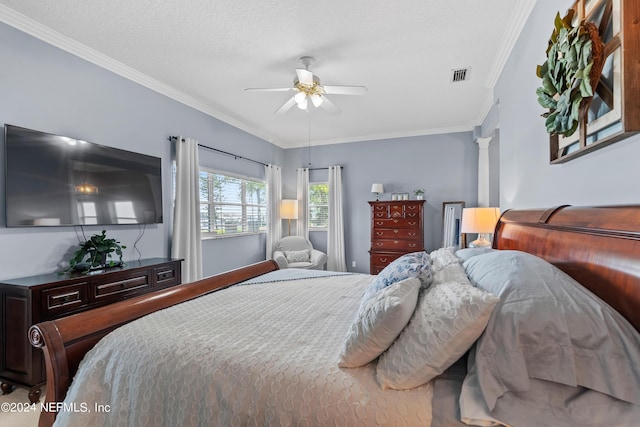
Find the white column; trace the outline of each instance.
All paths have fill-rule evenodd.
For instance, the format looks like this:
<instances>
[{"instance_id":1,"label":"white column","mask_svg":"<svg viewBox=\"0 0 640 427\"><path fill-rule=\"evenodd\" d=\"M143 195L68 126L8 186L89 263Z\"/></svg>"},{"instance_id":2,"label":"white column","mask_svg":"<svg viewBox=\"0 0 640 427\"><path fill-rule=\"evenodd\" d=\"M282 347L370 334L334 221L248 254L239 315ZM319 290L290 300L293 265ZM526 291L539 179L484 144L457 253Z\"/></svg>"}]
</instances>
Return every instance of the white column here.
<instances>
[{"instance_id":1,"label":"white column","mask_svg":"<svg viewBox=\"0 0 640 427\"><path fill-rule=\"evenodd\" d=\"M478 137L476 140L479 149L478 164L478 207L489 207L489 144L492 138L493 137Z\"/></svg>"}]
</instances>

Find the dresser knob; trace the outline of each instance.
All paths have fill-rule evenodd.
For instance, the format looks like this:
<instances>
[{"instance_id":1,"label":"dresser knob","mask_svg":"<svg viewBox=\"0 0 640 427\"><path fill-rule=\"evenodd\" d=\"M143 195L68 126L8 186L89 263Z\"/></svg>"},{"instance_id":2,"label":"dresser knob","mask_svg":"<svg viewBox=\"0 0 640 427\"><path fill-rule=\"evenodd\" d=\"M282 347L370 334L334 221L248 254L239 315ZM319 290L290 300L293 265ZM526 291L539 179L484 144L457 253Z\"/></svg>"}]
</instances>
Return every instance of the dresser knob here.
<instances>
[{"instance_id":1,"label":"dresser knob","mask_svg":"<svg viewBox=\"0 0 640 427\"><path fill-rule=\"evenodd\" d=\"M387 258L381 258L380 261L384 263L385 262L387 262Z\"/></svg>"},{"instance_id":2,"label":"dresser knob","mask_svg":"<svg viewBox=\"0 0 640 427\"><path fill-rule=\"evenodd\" d=\"M409 244L409 247L414 248L418 245L415 244Z\"/></svg>"},{"instance_id":3,"label":"dresser knob","mask_svg":"<svg viewBox=\"0 0 640 427\"><path fill-rule=\"evenodd\" d=\"M385 234L382 232L377 232L375 233L379 236L383 236Z\"/></svg>"}]
</instances>

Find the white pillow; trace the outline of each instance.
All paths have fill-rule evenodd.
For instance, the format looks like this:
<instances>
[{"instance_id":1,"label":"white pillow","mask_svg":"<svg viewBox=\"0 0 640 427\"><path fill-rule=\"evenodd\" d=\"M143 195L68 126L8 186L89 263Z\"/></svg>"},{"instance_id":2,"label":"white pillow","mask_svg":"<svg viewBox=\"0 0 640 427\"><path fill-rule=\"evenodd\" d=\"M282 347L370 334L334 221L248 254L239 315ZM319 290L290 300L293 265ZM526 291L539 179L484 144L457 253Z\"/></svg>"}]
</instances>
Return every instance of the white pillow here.
<instances>
[{"instance_id":1,"label":"white pillow","mask_svg":"<svg viewBox=\"0 0 640 427\"><path fill-rule=\"evenodd\" d=\"M441 284L447 282L456 282L472 286L464 269L462 265L458 263L454 263L446 266L437 271L434 275L433 284Z\"/></svg>"},{"instance_id":2,"label":"white pillow","mask_svg":"<svg viewBox=\"0 0 640 427\"><path fill-rule=\"evenodd\" d=\"M309 262L310 260L310 255L309 250L303 250L299 251L285 251L285 256L287 260L289 263L298 262Z\"/></svg>"},{"instance_id":3,"label":"white pillow","mask_svg":"<svg viewBox=\"0 0 640 427\"><path fill-rule=\"evenodd\" d=\"M381 290L374 295L364 304L360 308L347 334L345 344L339 358L339 367L353 368L363 366L375 359L387 349L398 336L409 321L415 309L421 284L417 278L409 278L393 284Z\"/></svg>"},{"instance_id":4,"label":"white pillow","mask_svg":"<svg viewBox=\"0 0 640 427\"><path fill-rule=\"evenodd\" d=\"M432 261L432 270L436 272L445 267L451 264L460 264L460 260L455 254L455 247L448 247L446 248L442 248L432 251L429 255Z\"/></svg>"},{"instance_id":5,"label":"white pillow","mask_svg":"<svg viewBox=\"0 0 640 427\"><path fill-rule=\"evenodd\" d=\"M443 372L464 354L473 344L482 333L489 320L492 310L499 300L497 296L462 282L448 282L433 285L420 295L415 313L404 330L388 350L379 358L377 366L377 379L383 389L410 389L424 384Z\"/></svg>"}]
</instances>

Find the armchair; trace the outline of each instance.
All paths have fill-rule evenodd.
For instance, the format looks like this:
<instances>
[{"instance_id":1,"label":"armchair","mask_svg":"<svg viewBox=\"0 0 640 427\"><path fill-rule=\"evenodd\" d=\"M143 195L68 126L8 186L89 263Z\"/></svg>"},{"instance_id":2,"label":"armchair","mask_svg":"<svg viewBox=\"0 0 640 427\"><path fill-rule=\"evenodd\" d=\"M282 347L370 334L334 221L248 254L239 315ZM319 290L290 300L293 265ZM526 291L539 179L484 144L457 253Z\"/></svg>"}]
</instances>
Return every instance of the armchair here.
<instances>
[{"instance_id":1,"label":"armchair","mask_svg":"<svg viewBox=\"0 0 640 427\"><path fill-rule=\"evenodd\" d=\"M310 241L301 236L289 236L283 238L279 241L273 254L273 259L278 264L281 269L288 268L296 268L324 270L327 260L327 255L321 251L314 249Z\"/></svg>"}]
</instances>

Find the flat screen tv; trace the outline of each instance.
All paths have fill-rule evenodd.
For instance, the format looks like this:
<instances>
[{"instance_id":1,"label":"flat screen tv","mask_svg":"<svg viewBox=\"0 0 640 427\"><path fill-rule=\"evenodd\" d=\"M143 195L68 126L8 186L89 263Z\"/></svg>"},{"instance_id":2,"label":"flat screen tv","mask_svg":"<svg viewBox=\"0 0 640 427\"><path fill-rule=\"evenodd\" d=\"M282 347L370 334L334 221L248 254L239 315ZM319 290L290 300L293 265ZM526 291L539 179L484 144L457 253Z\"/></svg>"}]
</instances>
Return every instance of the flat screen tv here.
<instances>
[{"instance_id":1,"label":"flat screen tv","mask_svg":"<svg viewBox=\"0 0 640 427\"><path fill-rule=\"evenodd\" d=\"M160 158L105 146L68 137L56 135L5 124L5 210L7 227L54 226L132 224L145 224L162 223L162 186Z\"/></svg>"}]
</instances>

